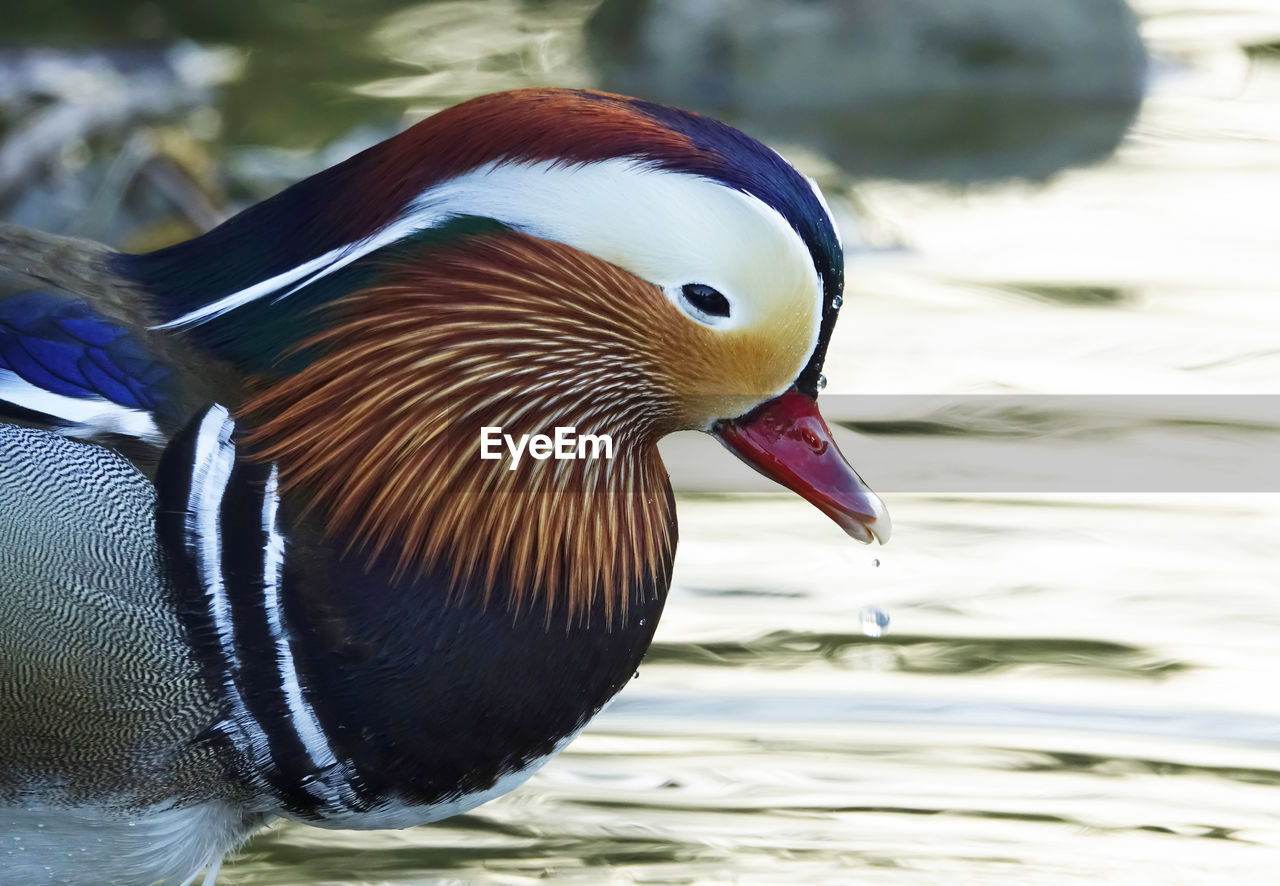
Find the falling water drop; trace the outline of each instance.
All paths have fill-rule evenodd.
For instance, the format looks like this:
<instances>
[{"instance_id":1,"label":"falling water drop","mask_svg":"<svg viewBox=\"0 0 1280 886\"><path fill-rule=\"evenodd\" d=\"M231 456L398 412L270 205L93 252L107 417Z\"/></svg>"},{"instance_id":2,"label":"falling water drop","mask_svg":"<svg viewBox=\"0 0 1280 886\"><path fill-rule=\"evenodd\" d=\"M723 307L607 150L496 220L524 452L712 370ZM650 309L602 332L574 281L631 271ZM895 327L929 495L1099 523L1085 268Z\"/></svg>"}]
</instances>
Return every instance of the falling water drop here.
<instances>
[{"instance_id":1,"label":"falling water drop","mask_svg":"<svg viewBox=\"0 0 1280 886\"><path fill-rule=\"evenodd\" d=\"M862 632L866 636L874 638L885 636L889 632L890 616L878 607L869 606L862 609L859 614L859 620Z\"/></svg>"},{"instance_id":2,"label":"falling water drop","mask_svg":"<svg viewBox=\"0 0 1280 886\"><path fill-rule=\"evenodd\" d=\"M879 567L881 564L880 560L878 558L874 559L873 559L872 563L873 567Z\"/></svg>"}]
</instances>

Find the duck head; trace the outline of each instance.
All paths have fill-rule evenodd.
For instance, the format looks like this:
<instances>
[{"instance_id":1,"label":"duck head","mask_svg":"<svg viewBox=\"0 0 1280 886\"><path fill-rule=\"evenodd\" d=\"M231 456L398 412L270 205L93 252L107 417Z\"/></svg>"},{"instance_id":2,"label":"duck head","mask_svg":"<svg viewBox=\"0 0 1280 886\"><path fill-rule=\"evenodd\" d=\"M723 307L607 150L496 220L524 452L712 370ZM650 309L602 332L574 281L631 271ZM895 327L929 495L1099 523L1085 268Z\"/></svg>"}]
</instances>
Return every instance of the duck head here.
<instances>
[{"instance_id":1,"label":"duck head","mask_svg":"<svg viewBox=\"0 0 1280 886\"><path fill-rule=\"evenodd\" d=\"M447 562L450 587L515 601L560 595L584 603L616 586L665 590L676 536L670 490L654 444L667 433L689 429L711 433L752 467L805 497L860 542L888 539L886 510L841 454L816 405L822 363L841 302L843 261L839 239L818 188L767 147L718 121L621 96L539 88L487 96L456 106L248 211L197 241L129 261L128 274L162 299L163 329L180 331L236 367L246 379L238 412L252 428L257 457L279 463L283 484L324 514L328 533L374 558L392 554L400 574L424 574ZM566 428L612 441L611 458L483 456L496 428L514 441Z\"/></svg>"}]
</instances>

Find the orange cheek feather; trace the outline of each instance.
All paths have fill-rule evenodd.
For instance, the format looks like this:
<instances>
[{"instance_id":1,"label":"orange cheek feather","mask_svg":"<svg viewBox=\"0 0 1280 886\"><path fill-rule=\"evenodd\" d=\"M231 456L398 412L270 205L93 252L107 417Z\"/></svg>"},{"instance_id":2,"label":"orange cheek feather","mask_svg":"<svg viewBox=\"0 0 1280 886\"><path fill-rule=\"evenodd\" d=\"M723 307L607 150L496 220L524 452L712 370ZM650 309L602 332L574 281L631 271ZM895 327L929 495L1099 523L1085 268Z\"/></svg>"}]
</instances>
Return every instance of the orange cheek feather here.
<instances>
[{"instance_id":1,"label":"orange cheek feather","mask_svg":"<svg viewBox=\"0 0 1280 886\"><path fill-rule=\"evenodd\" d=\"M719 331L702 325L684 315L666 299L653 324L653 336L663 364L669 367L672 389L681 409L680 429L702 429L715 420L737 417L786 389L801 372L812 349L816 327L814 298L806 292L783 293L752 323L746 327Z\"/></svg>"},{"instance_id":2,"label":"orange cheek feather","mask_svg":"<svg viewBox=\"0 0 1280 886\"><path fill-rule=\"evenodd\" d=\"M631 600L664 584L675 550L673 498L654 443L681 423L668 368L649 331L675 309L658 290L613 266L563 245L509 232L437 247L419 263L395 268L386 283L334 302L329 329L299 346L320 355L293 376L261 379L240 414L256 428L249 440L256 458L279 462L282 486L302 510L319 515L327 535L373 557L393 555L402 576L415 577L444 566L451 577L450 594L475 594L516 611L565 599L571 618L604 594L606 616L624 618ZM480 428L494 425L513 435L549 433L557 426L574 426L579 433L608 434L616 441L614 458L582 461L522 460L518 469L479 457Z\"/></svg>"}]
</instances>

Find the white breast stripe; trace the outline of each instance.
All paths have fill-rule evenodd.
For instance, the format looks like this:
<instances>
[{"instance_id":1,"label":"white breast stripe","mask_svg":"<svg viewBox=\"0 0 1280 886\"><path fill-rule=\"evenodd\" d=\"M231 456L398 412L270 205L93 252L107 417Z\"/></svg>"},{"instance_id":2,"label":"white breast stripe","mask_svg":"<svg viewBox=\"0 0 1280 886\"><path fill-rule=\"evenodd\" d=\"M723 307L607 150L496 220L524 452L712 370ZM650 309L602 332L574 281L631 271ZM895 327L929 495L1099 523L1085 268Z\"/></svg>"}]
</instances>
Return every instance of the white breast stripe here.
<instances>
[{"instance_id":1,"label":"white breast stripe","mask_svg":"<svg viewBox=\"0 0 1280 886\"><path fill-rule=\"evenodd\" d=\"M253 772L280 771L271 751L266 727L252 714L239 687L243 677L243 664L236 652L237 623L222 568L222 504L236 461L236 448L232 438L235 424L224 407L215 405L202 417L196 435L185 525L188 550L196 562L226 671L224 683L230 709L229 721L221 728L238 733L238 743L248 751ZM351 766L338 762L312 707L305 698L285 623L280 595L287 544L278 524L279 488L277 467L272 466L263 491L261 526L266 538L263 553L263 608L280 680L280 690L290 715L285 719L301 742L316 776L297 785L316 799L325 813L348 814L362 804L354 786Z\"/></svg>"},{"instance_id":2,"label":"white breast stripe","mask_svg":"<svg viewBox=\"0 0 1280 886\"><path fill-rule=\"evenodd\" d=\"M235 653L234 626L222 570L222 551L219 518L220 507L235 460L235 447L231 440L234 424L225 408L214 404L201 419L197 433L186 519L188 544L199 566L200 578L209 602L211 618L220 643L228 674L224 683L232 710L234 727L244 731L255 767L261 771L273 765L268 740L260 724L250 714L240 693L235 679L241 665Z\"/></svg>"},{"instance_id":3,"label":"white breast stripe","mask_svg":"<svg viewBox=\"0 0 1280 886\"><path fill-rule=\"evenodd\" d=\"M262 525L267 541L264 553L264 605L269 630L275 645L282 690L291 716L291 722L313 765L319 770L327 770L339 764L314 711L303 695L292 650L285 627L280 595L280 587L285 559L285 537L279 532L278 519L279 496L277 467L273 465L264 491ZM333 808L349 808L358 799L350 784L350 772L343 766L329 776L306 785L307 790Z\"/></svg>"},{"instance_id":4,"label":"white breast stripe","mask_svg":"<svg viewBox=\"0 0 1280 886\"><path fill-rule=\"evenodd\" d=\"M28 382L10 370L0 368L0 400L50 416L61 421L71 423L72 427L61 430L64 435L74 437L113 433L136 437L157 443L162 442L163 438L151 414L146 411L125 407L102 398L79 398L53 393Z\"/></svg>"}]
</instances>

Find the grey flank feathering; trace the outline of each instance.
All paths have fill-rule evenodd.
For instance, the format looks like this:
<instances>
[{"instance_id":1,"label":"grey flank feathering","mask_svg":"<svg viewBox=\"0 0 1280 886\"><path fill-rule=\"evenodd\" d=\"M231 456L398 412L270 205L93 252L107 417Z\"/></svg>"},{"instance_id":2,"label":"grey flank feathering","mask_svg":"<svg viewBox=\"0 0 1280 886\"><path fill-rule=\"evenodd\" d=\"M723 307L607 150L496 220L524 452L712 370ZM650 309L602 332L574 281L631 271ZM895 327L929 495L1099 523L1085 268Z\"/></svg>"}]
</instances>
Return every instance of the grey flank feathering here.
<instances>
[{"instance_id":1,"label":"grey flank feathering","mask_svg":"<svg viewBox=\"0 0 1280 886\"><path fill-rule=\"evenodd\" d=\"M210 786L224 784L210 748L197 738L218 718L218 710L189 651L177 614L172 610L154 523L154 487L131 464L112 452L43 431L0 425L0 646L6 653L0 660L0 804L11 802L24 790L39 789L46 798L73 806L92 798L100 805L106 797L122 811L143 808L162 799L190 803L208 800ZM155 718L155 709L174 711L175 717ZM162 775L139 782L138 772ZM149 797L137 793L144 783Z\"/></svg>"}]
</instances>

